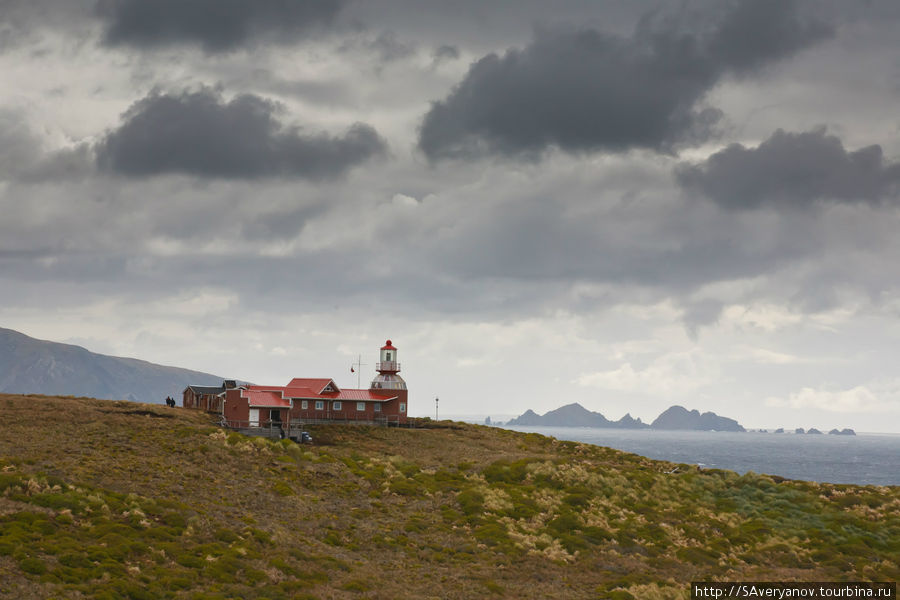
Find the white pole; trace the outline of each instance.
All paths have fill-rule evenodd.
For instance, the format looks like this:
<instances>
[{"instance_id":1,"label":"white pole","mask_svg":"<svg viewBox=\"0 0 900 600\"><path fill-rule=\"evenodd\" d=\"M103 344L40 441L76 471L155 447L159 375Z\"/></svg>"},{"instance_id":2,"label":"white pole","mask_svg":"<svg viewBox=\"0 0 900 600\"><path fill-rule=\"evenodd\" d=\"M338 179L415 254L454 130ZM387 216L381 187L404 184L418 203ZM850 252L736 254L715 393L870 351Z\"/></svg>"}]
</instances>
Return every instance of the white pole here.
<instances>
[{"instance_id":1,"label":"white pole","mask_svg":"<svg viewBox=\"0 0 900 600\"><path fill-rule=\"evenodd\" d=\"M358 355L358 359L357 363L354 363L356 370L358 378L357 388L359 389L361 385L361 366L368 366L361 362L361 355L362 354Z\"/></svg>"},{"instance_id":2,"label":"white pole","mask_svg":"<svg viewBox=\"0 0 900 600\"><path fill-rule=\"evenodd\" d=\"M438 407L439 399L437 396L435 399L435 419L436 421L439 420L438 413Z\"/></svg>"}]
</instances>

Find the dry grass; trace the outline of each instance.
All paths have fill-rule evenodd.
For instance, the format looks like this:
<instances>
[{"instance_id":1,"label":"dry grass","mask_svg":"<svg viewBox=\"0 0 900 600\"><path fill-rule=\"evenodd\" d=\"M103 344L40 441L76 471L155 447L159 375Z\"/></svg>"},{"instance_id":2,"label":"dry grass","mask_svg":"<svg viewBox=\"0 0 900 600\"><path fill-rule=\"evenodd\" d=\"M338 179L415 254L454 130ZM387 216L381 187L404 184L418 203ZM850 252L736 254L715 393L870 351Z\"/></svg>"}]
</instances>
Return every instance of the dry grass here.
<instances>
[{"instance_id":1,"label":"dry grass","mask_svg":"<svg viewBox=\"0 0 900 600\"><path fill-rule=\"evenodd\" d=\"M900 574L900 489L789 482L721 471L668 473L674 465L598 447L473 425L421 430L334 426L314 428L315 447L252 439L218 430L206 415L180 409L87 399L0 395L0 598L120 598L502 598L687 598L689 581L703 579L896 580Z\"/></svg>"}]
</instances>

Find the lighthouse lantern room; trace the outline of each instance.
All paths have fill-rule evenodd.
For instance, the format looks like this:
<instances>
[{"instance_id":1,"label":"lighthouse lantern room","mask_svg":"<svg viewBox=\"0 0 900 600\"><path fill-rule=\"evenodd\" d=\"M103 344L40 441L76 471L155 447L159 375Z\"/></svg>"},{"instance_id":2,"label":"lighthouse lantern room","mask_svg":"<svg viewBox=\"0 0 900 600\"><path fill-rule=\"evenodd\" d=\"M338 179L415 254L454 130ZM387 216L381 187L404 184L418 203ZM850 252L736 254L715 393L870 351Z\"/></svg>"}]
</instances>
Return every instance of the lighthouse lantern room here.
<instances>
[{"instance_id":1,"label":"lighthouse lantern room","mask_svg":"<svg viewBox=\"0 0 900 600\"><path fill-rule=\"evenodd\" d=\"M400 370L400 364L398 360L397 349L392 344L391 340L387 340L385 344L380 351L380 361L376 364L376 369L378 373L373 380L371 385L371 389L407 390L405 381L398 374Z\"/></svg>"}]
</instances>

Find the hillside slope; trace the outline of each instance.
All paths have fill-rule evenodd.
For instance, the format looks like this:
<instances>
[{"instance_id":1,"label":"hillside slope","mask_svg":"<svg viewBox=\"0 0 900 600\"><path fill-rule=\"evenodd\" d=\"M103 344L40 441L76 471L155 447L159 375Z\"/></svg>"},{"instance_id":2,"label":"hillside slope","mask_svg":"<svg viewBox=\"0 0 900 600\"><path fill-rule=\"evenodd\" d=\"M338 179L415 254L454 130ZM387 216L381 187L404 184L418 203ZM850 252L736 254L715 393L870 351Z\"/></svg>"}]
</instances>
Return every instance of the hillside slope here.
<instances>
[{"instance_id":1,"label":"hillside slope","mask_svg":"<svg viewBox=\"0 0 900 600\"><path fill-rule=\"evenodd\" d=\"M182 391L188 384L209 385L220 385L223 378L211 374L155 364L136 359L97 354L78 346L35 339L13 330L0 328L0 392L30 394L59 394L112 399L126 399L139 402L162 403L168 395L180 400Z\"/></svg>"},{"instance_id":2,"label":"hillside slope","mask_svg":"<svg viewBox=\"0 0 900 600\"><path fill-rule=\"evenodd\" d=\"M602 448L495 428L442 422L432 429L407 430L344 426L314 428L315 447L250 438L218 430L205 415L179 409L122 402L0 395L0 598L96 597L129 598L687 598L689 581L713 579L773 581L897 580L900 574L900 489L794 482L761 475L698 470Z\"/></svg>"}]
</instances>

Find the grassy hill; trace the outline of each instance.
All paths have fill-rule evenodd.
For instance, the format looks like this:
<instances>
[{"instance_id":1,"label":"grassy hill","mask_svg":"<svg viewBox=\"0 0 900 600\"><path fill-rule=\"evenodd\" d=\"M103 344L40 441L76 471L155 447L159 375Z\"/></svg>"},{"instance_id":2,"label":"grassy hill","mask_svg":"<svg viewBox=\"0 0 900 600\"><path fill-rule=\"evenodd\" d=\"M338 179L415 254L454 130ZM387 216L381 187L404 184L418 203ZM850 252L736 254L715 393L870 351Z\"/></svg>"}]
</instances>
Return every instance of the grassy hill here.
<instances>
[{"instance_id":1,"label":"grassy hill","mask_svg":"<svg viewBox=\"0 0 900 600\"><path fill-rule=\"evenodd\" d=\"M0 598L517 598L687 598L691 580L897 580L900 576L900 488L819 484L674 465L604 448L480 426L444 423L442 428L409 430L356 427L314 428L317 446L303 446L222 432L205 415L153 405L76 398L0 395Z\"/></svg>"}]
</instances>

